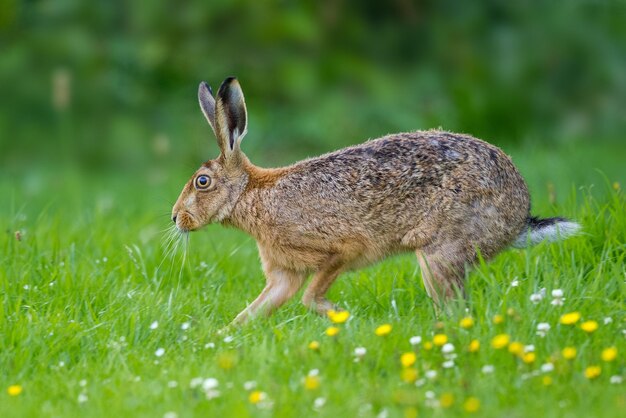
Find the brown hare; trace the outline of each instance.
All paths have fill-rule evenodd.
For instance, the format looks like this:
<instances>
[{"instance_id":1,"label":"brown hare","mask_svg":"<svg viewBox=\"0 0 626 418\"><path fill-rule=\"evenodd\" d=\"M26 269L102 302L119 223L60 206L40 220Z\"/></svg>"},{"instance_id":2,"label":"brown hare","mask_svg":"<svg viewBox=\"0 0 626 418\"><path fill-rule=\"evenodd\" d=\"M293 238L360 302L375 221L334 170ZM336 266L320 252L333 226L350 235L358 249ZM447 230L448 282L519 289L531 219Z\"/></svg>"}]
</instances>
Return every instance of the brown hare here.
<instances>
[{"instance_id":1,"label":"brown hare","mask_svg":"<svg viewBox=\"0 0 626 418\"><path fill-rule=\"evenodd\" d=\"M413 251L417 256L426 290L437 304L463 290L465 269L476 261L478 256L489 259L508 246L523 247L544 240L550 241L576 234L579 224L560 218L539 219L529 215L530 201L527 186L509 157L498 148L471 136L436 130L394 134L280 168L263 169L252 164L241 149L241 142L247 131L247 116L243 93L237 80L231 76L222 83L215 99L206 83L200 83L198 95L201 109L215 133L221 152L219 157L203 164L184 187L173 209L172 219L180 231L189 232L215 222L241 229L256 239L267 283L261 294L233 322L239 324L260 313L269 314L293 296L303 285L310 274L314 275L302 298L304 305L322 314L335 307L324 295L342 272L362 267L397 253Z\"/></svg>"}]
</instances>

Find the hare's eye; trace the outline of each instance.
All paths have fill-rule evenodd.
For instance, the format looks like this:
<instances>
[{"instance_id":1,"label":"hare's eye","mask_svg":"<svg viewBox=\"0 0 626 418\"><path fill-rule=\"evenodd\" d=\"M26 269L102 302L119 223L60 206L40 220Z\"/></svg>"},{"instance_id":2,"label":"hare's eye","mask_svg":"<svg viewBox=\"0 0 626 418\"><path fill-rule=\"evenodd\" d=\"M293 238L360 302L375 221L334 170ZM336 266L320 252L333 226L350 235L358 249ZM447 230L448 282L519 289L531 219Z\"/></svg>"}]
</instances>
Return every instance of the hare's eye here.
<instances>
[{"instance_id":1,"label":"hare's eye","mask_svg":"<svg viewBox=\"0 0 626 418\"><path fill-rule=\"evenodd\" d=\"M201 175L197 177L195 181L195 185L197 189L206 189L209 187L210 183L210 178L205 175Z\"/></svg>"}]
</instances>

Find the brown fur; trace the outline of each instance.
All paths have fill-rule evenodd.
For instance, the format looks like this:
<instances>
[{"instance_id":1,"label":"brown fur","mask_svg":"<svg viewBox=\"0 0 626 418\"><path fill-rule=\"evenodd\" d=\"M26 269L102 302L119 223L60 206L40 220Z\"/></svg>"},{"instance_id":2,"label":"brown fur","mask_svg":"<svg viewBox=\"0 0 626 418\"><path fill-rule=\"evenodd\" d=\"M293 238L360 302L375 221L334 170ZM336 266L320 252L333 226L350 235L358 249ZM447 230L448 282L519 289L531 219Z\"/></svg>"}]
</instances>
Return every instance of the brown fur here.
<instances>
[{"instance_id":1,"label":"brown fur","mask_svg":"<svg viewBox=\"0 0 626 418\"><path fill-rule=\"evenodd\" d=\"M173 210L173 218L181 231L192 231L214 221L243 230L256 239L267 282L262 294L235 319L242 322L262 311L271 312L295 294L303 285L310 274L314 276L303 294L302 303L322 313L334 307L324 296L336 278L343 272L365 266L394 254L411 251L416 253L428 294L438 302L462 290L466 266L474 264L479 251L483 258L489 259L513 242L526 227L530 206L526 184L507 155L492 145L469 136L436 130L394 134L278 169L264 169L253 165L238 147L245 131L245 105L237 80L227 79L222 86L213 107L205 105L209 99L201 84L200 103L218 138L222 153L218 159L207 161L194 175L184 188ZM206 190L195 190L194 181L201 173L211 177L211 186ZM227 130L236 125L234 133ZM235 103L221 103L233 99Z\"/></svg>"}]
</instances>

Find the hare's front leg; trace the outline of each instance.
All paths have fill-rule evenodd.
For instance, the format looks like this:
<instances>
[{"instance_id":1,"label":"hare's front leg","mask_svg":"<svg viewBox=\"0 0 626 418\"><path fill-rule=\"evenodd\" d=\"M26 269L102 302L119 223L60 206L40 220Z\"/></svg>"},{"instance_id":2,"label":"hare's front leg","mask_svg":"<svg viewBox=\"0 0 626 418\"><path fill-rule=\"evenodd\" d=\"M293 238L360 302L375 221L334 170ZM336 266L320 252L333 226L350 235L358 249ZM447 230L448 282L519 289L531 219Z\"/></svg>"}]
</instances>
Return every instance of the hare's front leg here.
<instances>
[{"instance_id":1,"label":"hare's front leg","mask_svg":"<svg viewBox=\"0 0 626 418\"><path fill-rule=\"evenodd\" d=\"M325 315L330 310L337 309L333 303L327 300L325 296L330 287L343 270L345 263L338 258L331 258L322 269L315 273L310 283L303 294L302 301L305 306L316 311L321 315Z\"/></svg>"},{"instance_id":2,"label":"hare's front leg","mask_svg":"<svg viewBox=\"0 0 626 418\"><path fill-rule=\"evenodd\" d=\"M304 282L306 275L302 273L265 265L266 285L260 295L243 311L234 319L230 325L241 324L256 316L261 313L269 315L294 295L301 287Z\"/></svg>"}]
</instances>

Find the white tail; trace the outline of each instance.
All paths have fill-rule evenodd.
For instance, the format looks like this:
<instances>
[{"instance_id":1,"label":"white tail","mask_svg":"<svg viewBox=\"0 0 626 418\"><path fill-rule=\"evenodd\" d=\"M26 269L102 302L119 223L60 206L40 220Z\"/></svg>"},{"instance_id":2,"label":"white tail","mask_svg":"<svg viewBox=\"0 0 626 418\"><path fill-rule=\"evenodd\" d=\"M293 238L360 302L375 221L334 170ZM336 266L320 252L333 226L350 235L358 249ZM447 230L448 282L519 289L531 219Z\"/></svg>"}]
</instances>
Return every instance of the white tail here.
<instances>
[{"instance_id":1,"label":"white tail","mask_svg":"<svg viewBox=\"0 0 626 418\"><path fill-rule=\"evenodd\" d=\"M553 218L541 219L534 217L529 217L527 225L511 246L518 248L525 248L539 243L543 241L552 242L568 238L579 233L581 229L581 225L563 218Z\"/></svg>"}]
</instances>

